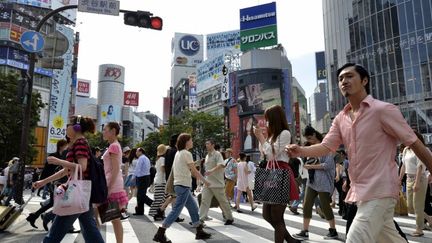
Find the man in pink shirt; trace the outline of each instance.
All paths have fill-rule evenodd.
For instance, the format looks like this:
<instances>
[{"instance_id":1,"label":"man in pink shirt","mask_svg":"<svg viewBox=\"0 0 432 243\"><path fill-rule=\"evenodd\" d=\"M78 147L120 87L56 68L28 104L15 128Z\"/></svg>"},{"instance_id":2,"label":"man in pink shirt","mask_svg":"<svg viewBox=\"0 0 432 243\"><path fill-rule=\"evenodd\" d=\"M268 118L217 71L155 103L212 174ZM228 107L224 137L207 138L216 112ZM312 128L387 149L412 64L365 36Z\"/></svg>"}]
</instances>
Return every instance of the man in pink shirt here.
<instances>
[{"instance_id":1,"label":"man in pink shirt","mask_svg":"<svg viewBox=\"0 0 432 243\"><path fill-rule=\"evenodd\" d=\"M344 143L350 161L349 174L351 181L350 188L345 201L349 203L357 203L358 210L347 236L346 243L375 242L406 242L396 231L393 221L394 208L398 197L399 187L397 168L395 160L396 148L399 142L411 147L414 152L423 162L430 171L432 170L432 156L411 129L396 106L375 99L369 95L369 74L365 68L357 64L347 63L337 71L339 89L349 102L335 118L330 129L321 144L305 147L294 145L289 145L285 148L291 157L318 157L335 151L340 145Z\"/></svg>"}]
</instances>

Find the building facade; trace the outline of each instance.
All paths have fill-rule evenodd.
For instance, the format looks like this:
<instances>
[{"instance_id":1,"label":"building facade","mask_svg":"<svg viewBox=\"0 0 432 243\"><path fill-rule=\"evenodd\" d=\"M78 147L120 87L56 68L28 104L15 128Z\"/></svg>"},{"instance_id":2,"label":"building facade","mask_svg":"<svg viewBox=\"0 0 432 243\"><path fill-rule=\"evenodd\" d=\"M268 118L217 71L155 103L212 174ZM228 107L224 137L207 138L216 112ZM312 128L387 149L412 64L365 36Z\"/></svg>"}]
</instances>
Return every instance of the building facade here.
<instances>
[{"instance_id":1,"label":"building facade","mask_svg":"<svg viewBox=\"0 0 432 243\"><path fill-rule=\"evenodd\" d=\"M372 0L361 1L353 0L323 0L325 45L326 53L326 65L330 106L330 114L332 118L341 110L346 103L345 98L340 95L336 74L337 68L348 62L355 62L364 66L371 73L370 87L372 97L398 105L409 124L423 134L425 138L431 137L432 131L432 90L431 85L432 57L432 17L431 12L432 0L384 0L380 1ZM427 143L432 144L431 140L427 139Z\"/></svg>"}]
</instances>

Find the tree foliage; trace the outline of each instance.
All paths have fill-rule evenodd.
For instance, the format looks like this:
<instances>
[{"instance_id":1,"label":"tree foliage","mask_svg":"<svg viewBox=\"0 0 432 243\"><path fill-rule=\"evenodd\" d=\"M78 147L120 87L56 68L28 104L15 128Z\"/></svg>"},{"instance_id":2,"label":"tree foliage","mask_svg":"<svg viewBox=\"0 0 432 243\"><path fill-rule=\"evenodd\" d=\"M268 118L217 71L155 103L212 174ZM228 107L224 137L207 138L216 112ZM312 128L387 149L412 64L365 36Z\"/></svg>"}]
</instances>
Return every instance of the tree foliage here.
<instances>
[{"instance_id":1,"label":"tree foliage","mask_svg":"<svg viewBox=\"0 0 432 243\"><path fill-rule=\"evenodd\" d=\"M23 111L24 107L18 97L19 79L18 75L11 73L6 74L4 73L0 73L0 149L0 161L3 163L10 160L11 158L15 156L19 157L20 151L21 136L23 116ZM37 154L37 150L31 146L36 143L36 138L34 132L34 130L40 118L40 111L45 105L42 101L41 95L37 92L33 92L31 105L30 126L30 132L28 141L28 156L25 160L26 163L30 163Z\"/></svg>"},{"instance_id":2,"label":"tree foliage","mask_svg":"<svg viewBox=\"0 0 432 243\"><path fill-rule=\"evenodd\" d=\"M206 153L205 148L205 140L212 139L217 144L225 148L230 146L231 134L225 124L223 116L213 115L209 113L199 112L184 112L181 116L171 117L167 125L164 125L160 130L160 132L153 133L146 138L142 145L146 153L156 155L156 149L159 144L162 143L167 145L172 134L179 134L184 132L191 133L194 145L192 151L193 154L201 158L205 156Z\"/></svg>"},{"instance_id":3,"label":"tree foliage","mask_svg":"<svg viewBox=\"0 0 432 243\"><path fill-rule=\"evenodd\" d=\"M86 133L85 136L86 137L91 148L99 147L99 148L103 149L108 147L109 145L109 143L108 142L103 140L102 132L98 131L97 132L93 134L91 133ZM122 148L128 145L132 139L133 138L119 137L118 140Z\"/></svg>"}]
</instances>

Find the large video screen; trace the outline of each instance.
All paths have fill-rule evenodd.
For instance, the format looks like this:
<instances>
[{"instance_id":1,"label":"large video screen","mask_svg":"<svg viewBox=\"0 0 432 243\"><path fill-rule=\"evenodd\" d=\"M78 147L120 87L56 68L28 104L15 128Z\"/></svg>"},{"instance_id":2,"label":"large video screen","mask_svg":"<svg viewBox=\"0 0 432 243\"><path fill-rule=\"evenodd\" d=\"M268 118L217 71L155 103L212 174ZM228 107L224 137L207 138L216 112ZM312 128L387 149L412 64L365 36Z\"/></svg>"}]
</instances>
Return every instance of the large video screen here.
<instances>
[{"instance_id":1,"label":"large video screen","mask_svg":"<svg viewBox=\"0 0 432 243\"><path fill-rule=\"evenodd\" d=\"M282 81L281 71L272 69L255 69L255 70L244 73L239 72L237 79L238 85L236 97L237 97L238 113L240 115L263 113L265 109L273 105L282 105L281 93Z\"/></svg>"}]
</instances>

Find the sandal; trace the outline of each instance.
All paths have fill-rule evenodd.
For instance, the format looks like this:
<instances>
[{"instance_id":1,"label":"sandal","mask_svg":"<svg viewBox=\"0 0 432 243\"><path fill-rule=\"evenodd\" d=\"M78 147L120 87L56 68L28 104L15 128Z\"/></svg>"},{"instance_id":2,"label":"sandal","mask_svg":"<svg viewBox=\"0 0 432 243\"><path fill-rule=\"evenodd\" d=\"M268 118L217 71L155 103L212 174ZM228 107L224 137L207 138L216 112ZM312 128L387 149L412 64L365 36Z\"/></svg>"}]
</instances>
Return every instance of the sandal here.
<instances>
[{"instance_id":1,"label":"sandal","mask_svg":"<svg viewBox=\"0 0 432 243\"><path fill-rule=\"evenodd\" d=\"M257 210L257 208L256 204L253 208L252 206L251 209L252 213L256 208Z\"/></svg>"},{"instance_id":2,"label":"sandal","mask_svg":"<svg viewBox=\"0 0 432 243\"><path fill-rule=\"evenodd\" d=\"M424 233L422 232L414 232L410 235L413 237L420 237L424 236Z\"/></svg>"}]
</instances>

